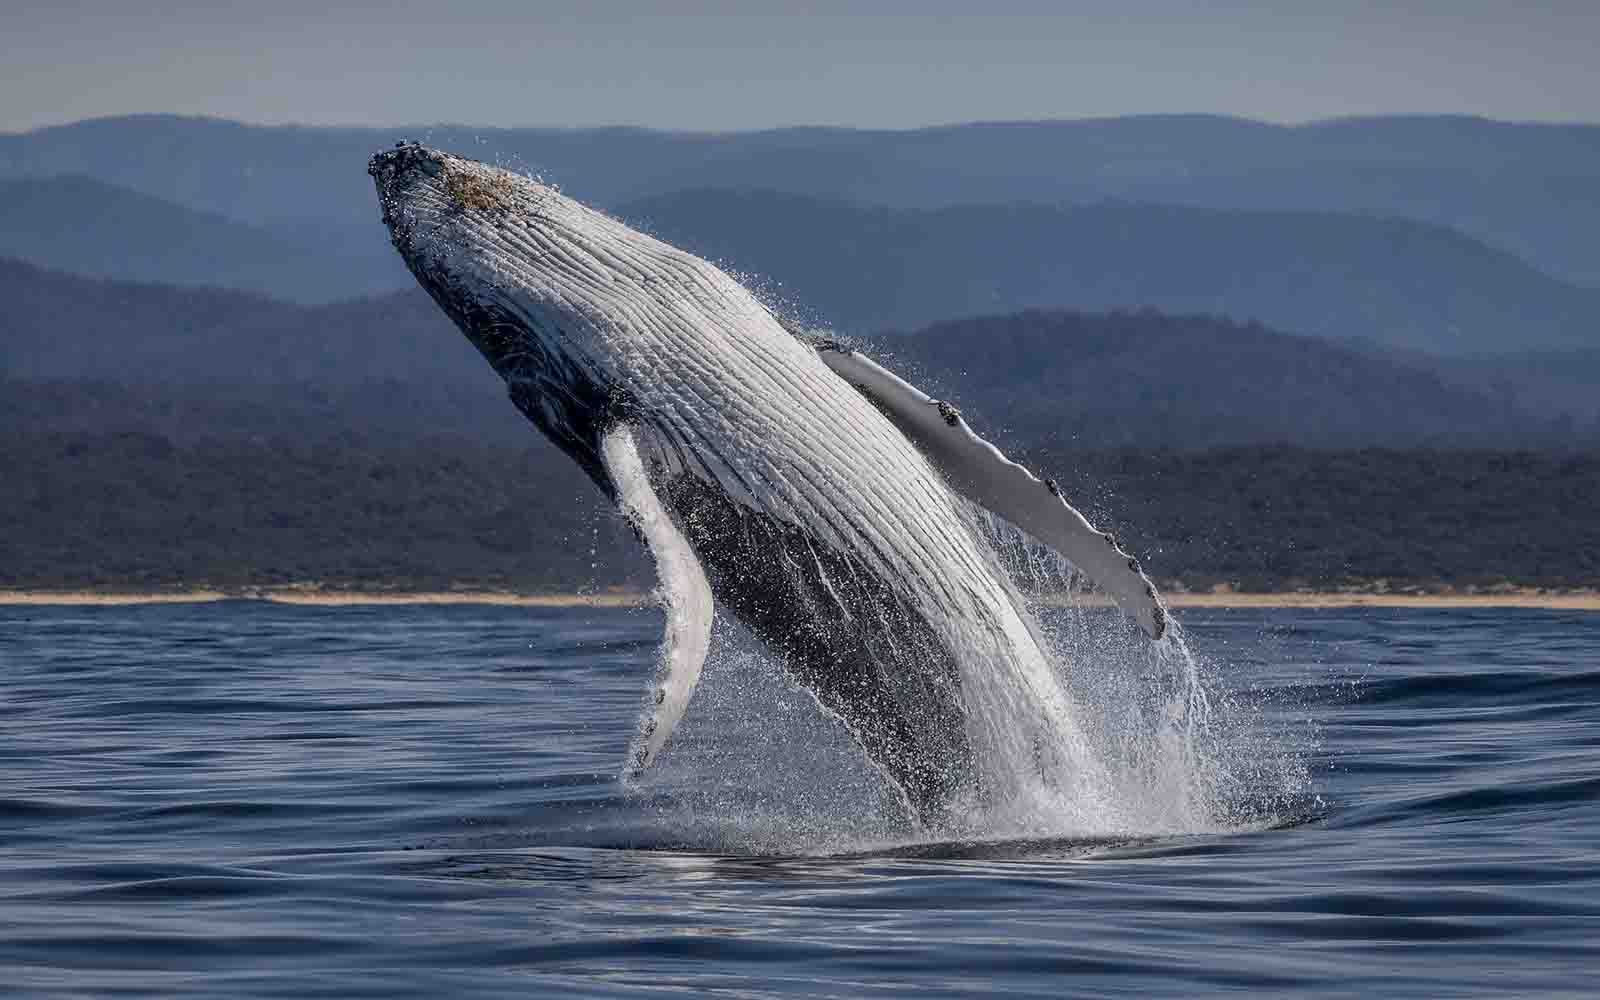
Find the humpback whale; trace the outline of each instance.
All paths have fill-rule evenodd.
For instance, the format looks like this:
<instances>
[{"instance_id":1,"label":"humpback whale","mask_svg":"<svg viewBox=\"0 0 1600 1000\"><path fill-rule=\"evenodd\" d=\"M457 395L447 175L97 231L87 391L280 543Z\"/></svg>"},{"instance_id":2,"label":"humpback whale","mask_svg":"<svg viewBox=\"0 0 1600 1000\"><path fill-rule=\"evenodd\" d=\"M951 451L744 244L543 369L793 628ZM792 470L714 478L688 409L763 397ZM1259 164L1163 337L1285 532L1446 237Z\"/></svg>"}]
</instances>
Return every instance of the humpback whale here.
<instances>
[{"instance_id":1,"label":"humpback whale","mask_svg":"<svg viewBox=\"0 0 1600 1000\"><path fill-rule=\"evenodd\" d=\"M1138 563L1066 502L1053 482L1039 479L977 435L955 407L927 396L864 354L785 324L729 274L527 176L409 142L374 155L369 164L392 242L419 283L503 378L513 405L584 469L630 520L657 562L668 621L661 656L624 769L637 774L661 752L688 704L708 649L714 607L739 619L826 711L839 719L925 825L947 821L957 802L1007 794L1064 766L1091 767L1069 694L1043 648L1036 625L972 516L982 507L1057 552L1098 584L1151 637L1166 629L1166 610Z\"/></svg>"}]
</instances>

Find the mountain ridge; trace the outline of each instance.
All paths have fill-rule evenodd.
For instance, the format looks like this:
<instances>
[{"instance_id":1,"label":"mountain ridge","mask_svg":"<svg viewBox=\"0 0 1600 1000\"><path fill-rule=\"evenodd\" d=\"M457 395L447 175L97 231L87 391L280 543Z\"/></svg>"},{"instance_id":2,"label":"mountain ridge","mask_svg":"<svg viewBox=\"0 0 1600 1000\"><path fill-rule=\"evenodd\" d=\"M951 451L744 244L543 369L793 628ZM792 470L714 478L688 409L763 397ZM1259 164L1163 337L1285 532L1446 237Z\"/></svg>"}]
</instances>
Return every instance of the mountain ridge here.
<instances>
[{"instance_id":1,"label":"mountain ridge","mask_svg":"<svg viewBox=\"0 0 1600 1000\"><path fill-rule=\"evenodd\" d=\"M991 200L1079 202L1108 197L1238 208L1302 207L1404 217L1453 226L1565 279L1600 285L1600 191L1600 125L1508 122L1459 116L1364 117L1285 125L1214 116L1144 116L1001 123L957 123L902 131L807 127L748 132L660 132L636 127L527 129L434 125L358 128L245 124L221 119L153 115L109 117L0 136L0 176L80 173L256 224L313 219L359 225L375 218L362 169L372 152L401 138L422 139L464 154L540 173L584 200L607 206L684 187L757 187L915 208Z\"/></svg>"},{"instance_id":2,"label":"mountain ridge","mask_svg":"<svg viewBox=\"0 0 1600 1000\"><path fill-rule=\"evenodd\" d=\"M616 213L670 241L753 275L804 314L859 332L1028 308L1111 309L1153 306L1169 312L1223 314L1293 332L1342 339L1367 337L1397 348L1461 354L1600 345L1600 292L1553 279L1514 256L1446 227L1402 219L1378 219L1320 210L1234 210L1107 200L1078 206L1011 203L904 209L766 190L696 189L623 204ZM0 251L56 269L96 276L248 290L315 305L414 286L379 223L353 229L314 220L255 227L86 177L0 180Z\"/></svg>"},{"instance_id":3,"label":"mountain ridge","mask_svg":"<svg viewBox=\"0 0 1600 1000\"><path fill-rule=\"evenodd\" d=\"M1561 426L1525 405L1516 392L1493 394L1451 384L1426 360L1373 357L1358 349L1213 317L1131 313L1090 314L1053 310L950 321L910 334L882 334L861 342L913 381L982 415L978 427L1008 445L1111 446L1130 444L1187 448L1284 440L1335 446L1412 444L1568 447L1590 431L1573 419ZM158 424L183 411L201 422L248 428L307 427L308 421L286 412L266 419L210 416L208 398L249 400L265 409L298 407L367 434L426 433L431 422L457 433L507 436L527 432L507 401L499 379L420 289L327 306L298 306L244 293L86 279L0 259L0 299L12 305L0 318L0 375L11 378L19 422L49 410L57 426L74 426L77 402L35 403L17 386L42 380L111 382L138 387L145 397L164 398L154 386L188 386L173 402L141 418ZM1071 423L1098 429L1082 441L1060 432ZM408 411L396 413L395 400L407 399Z\"/></svg>"},{"instance_id":4,"label":"mountain ridge","mask_svg":"<svg viewBox=\"0 0 1600 1000\"><path fill-rule=\"evenodd\" d=\"M919 326L953 317L1038 308L1102 310L1153 307L1167 312L1221 314L1291 332L1341 339L1359 335L1396 347L1456 354L1600 346L1600 291L1559 282L1515 257L1446 227L1317 211L1248 211L1120 202L1067 206L1013 204L910 210L762 190L700 189L625 204L617 213L661 238L744 273L783 282L768 289L818 320L856 330Z\"/></svg>"},{"instance_id":5,"label":"mountain ridge","mask_svg":"<svg viewBox=\"0 0 1600 1000\"><path fill-rule=\"evenodd\" d=\"M329 248L328 240L234 220L219 213L200 210L83 175L60 175L51 177L0 179L0 255L27 259L42 266L97 277L170 284L236 288L305 303L324 303L402 287L411 279L384 242L362 247L356 253Z\"/></svg>"}]
</instances>

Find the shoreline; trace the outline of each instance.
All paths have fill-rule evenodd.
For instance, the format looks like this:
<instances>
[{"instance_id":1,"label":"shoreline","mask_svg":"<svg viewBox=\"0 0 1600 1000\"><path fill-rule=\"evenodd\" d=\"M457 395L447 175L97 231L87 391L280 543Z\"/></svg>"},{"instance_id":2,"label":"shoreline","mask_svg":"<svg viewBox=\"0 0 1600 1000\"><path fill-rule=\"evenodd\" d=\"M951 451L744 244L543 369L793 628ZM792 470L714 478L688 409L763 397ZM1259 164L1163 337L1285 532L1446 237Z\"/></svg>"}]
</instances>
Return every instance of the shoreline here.
<instances>
[{"instance_id":1,"label":"shoreline","mask_svg":"<svg viewBox=\"0 0 1600 1000\"><path fill-rule=\"evenodd\" d=\"M412 606L481 605L568 608L584 607L603 608L640 607L651 603L651 594L627 591L607 591L593 594L557 593L537 594L487 590L431 591L344 591L292 586L279 588L208 589L131 591L82 589L58 590L0 590L0 606L119 606L209 603L230 600L249 600L300 606ZM1513 608L1600 611L1600 590L1545 591L1530 587L1489 592L1393 593L1368 591L1214 592L1168 592L1162 598L1171 608ZM1082 594L1070 600L1045 598L1041 603L1052 605L1109 606L1109 600L1100 594Z\"/></svg>"},{"instance_id":2,"label":"shoreline","mask_svg":"<svg viewBox=\"0 0 1600 1000\"><path fill-rule=\"evenodd\" d=\"M608 592L593 594L527 594L499 591L348 591L295 588L243 588L235 590L200 589L136 591L76 589L68 590L0 590L0 606L109 606L212 603L222 601L243 600L292 605L319 606L454 605L497 605L543 607L636 607L648 603L650 595L628 592Z\"/></svg>"}]
</instances>

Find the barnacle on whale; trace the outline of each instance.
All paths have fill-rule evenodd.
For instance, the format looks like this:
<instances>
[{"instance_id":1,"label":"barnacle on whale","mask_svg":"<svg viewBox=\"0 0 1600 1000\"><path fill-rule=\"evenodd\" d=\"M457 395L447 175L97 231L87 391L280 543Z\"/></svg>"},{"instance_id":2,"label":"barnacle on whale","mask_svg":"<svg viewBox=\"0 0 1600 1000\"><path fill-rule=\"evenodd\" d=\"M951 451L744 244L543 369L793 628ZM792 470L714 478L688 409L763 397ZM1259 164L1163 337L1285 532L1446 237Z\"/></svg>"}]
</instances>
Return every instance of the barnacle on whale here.
<instances>
[{"instance_id":1,"label":"barnacle on whale","mask_svg":"<svg viewBox=\"0 0 1600 1000\"><path fill-rule=\"evenodd\" d=\"M488 213L509 211L515 206L516 186L511 174L499 171L474 171L452 166L446 161L443 177L444 189L454 205L460 209Z\"/></svg>"}]
</instances>

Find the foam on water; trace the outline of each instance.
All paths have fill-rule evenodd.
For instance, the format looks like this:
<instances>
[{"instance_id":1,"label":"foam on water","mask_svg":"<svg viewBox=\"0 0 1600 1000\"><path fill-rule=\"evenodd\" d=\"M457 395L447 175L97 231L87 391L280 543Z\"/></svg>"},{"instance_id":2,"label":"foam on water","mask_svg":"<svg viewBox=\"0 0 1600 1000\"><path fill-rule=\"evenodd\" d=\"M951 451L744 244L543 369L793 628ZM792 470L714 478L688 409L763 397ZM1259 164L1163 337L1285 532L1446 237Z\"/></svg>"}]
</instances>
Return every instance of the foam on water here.
<instances>
[{"instance_id":1,"label":"foam on water","mask_svg":"<svg viewBox=\"0 0 1600 1000\"><path fill-rule=\"evenodd\" d=\"M1166 636L1152 643L1095 593L1075 567L1010 524L986 512L969 507L968 518L1027 603L1033 629L1052 666L1062 694L1050 720L1048 752L1034 748L1035 781L1023 784L1013 801L992 804L972 816L973 832L985 836L1069 836L1093 838L1206 833L1282 822L1285 805L1302 801L1308 782L1301 754L1262 727L1254 707L1213 694L1209 666L1191 647L1179 621L1170 618ZM968 711L981 715L996 707L969 700Z\"/></svg>"}]
</instances>

